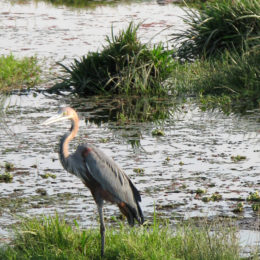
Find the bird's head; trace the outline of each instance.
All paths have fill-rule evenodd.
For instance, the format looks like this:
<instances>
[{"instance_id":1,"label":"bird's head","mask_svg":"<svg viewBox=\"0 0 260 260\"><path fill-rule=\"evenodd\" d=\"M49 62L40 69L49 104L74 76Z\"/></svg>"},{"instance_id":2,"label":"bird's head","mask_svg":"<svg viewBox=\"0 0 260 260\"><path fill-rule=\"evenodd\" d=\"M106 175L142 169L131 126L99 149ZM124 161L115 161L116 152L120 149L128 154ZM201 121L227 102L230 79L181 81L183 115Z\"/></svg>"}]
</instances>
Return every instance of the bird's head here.
<instances>
[{"instance_id":1,"label":"bird's head","mask_svg":"<svg viewBox=\"0 0 260 260\"><path fill-rule=\"evenodd\" d=\"M49 125L59 121L67 120L68 119L73 120L78 119L78 118L77 114L75 110L69 107L64 107L66 108L61 108L58 112L58 114L48 119L41 124L44 125Z\"/></svg>"}]
</instances>

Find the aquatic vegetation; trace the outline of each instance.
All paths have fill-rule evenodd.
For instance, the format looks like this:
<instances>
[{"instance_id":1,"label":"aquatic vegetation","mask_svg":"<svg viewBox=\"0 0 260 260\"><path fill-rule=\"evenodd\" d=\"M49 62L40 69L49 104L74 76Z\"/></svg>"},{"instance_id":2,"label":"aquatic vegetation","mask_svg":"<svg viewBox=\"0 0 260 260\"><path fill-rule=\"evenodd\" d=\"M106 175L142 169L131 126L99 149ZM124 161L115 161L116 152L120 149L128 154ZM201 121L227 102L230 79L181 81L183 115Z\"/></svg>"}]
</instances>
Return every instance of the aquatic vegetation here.
<instances>
[{"instance_id":1,"label":"aquatic vegetation","mask_svg":"<svg viewBox=\"0 0 260 260\"><path fill-rule=\"evenodd\" d=\"M252 206L252 210L258 212L260 212L260 203L253 203Z\"/></svg>"},{"instance_id":2,"label":"aquatic vegetation","mask_svg":"<svg viewBox=\"0 0 260 260\"><path fill-rule=\"evenodd\" d=\"M233 208L233 212L236 213L240 213L244 211L244 203L243 202L239 202L236 206L234 210Z\"/></svg>"},{"instance_id":3,"label":"aquatic vegetation","mask_svg":"<svg viewBox=\"0 0 260 260\"><path fill-rule=\"evenodd\" d=\"M168 93L170 83L166 81L171 75L175 63L171 56L172 51L167 50L162 44L154 45L150 49L148 45L141 43L137 36L137 32L139 25L135 25L131 22L126 30L121 31L118 35L114 35L112 28L111 37L106 36L106 44L101 52L91 52L79 59L75 59L73 63L69 66L61 65L64 69L65 75L61 77L62 82L58 83L48 90L51 92L57 92L65 90L84 96L100 94L115 94L156 95L164 95Z\"/></svg>"},{"instance_id":4,"label":"aquatic vegetation","mask_svg":"<svg viewBox=\"0 0 260 260\"><path fill-rule=\"evenodd\" d=\"M207 202L211 201L211 198L206 196L202 198L202 200L203 202Z\"/></svg>"},{"instance_id":5,"label":"aquatic vegetation","mask_svg":"<svg viewBox=\"0 0 260 260\"><path fill-rule=\"evenodd\" d=\"M212 193L211 200L214 201L218 201L222 200L222 195L217 192L216 191L213 195Z\"/></svg>"},{"instance_id":6,"label":"aquatic vegetation","mask_svg":"<svg viewBox=\"0 0 260 260\"><path fill-rule=\"evenodd\" d=\"M8 172L4 172L6 173L0 173L0 183L3 182L8 183L12 182L13 178L13 176Z\"/></svg>"},{"instance_id":7,"label":"aquatic vegetation","mask_svg":"<svg viewBox=\"0 0 260 260\"><path fill-rule=\"evenodd\" d=\"M185 184L183 184L179 187L182 189L186 189L188 186Z\"/></svg>"},{"instance_id":8,"label":"aquatic vegetation","mask_svg":"<svg viewBox=\"0 0 260 260\"><path fill-rule=\"evenodd\" d=\"M9 162L5 162L5 167L6 171L10 171L14 170L14 164Z\"/></svg>"},{"instance_id":9,"label":"aquatic vegetation","mask_svg":"<svg viewBox=\"0 0 260 260\"><path fill-rule=\"evenodd\" d=\"M196 191L196 194L201 195L201 194L205 194L207 191L203 189L198 188Z\"/></svg>"},{"instance_id":10,"label":"aquatic vegetation","mask_svg":"<svg viewBox=\"0 0 260 260\"><path fill-rule=\"evenodd\" d=\"M165 134L163 130L161 129L155 129L152 131L152 135L155 136L164 136Z\"/></svg>"},{"instance_id":11,"label":"aquatic vegetation","mask_svg":"<svg viewBox=\"0 0 260 260\"><path fill-rule=\"evenodd\" d=\"M43 188L38 188L37 190L36 188L36 193L37 193L43 196L47 195L47 191Z\"/></svg>"},{"instance_id":12,"label":"aquatic vegetation","mask_svg":"<svg viewBox=\"0 0 260 260\"><path fill-rule=\"evenodd\" d=\"M39 176L43 177L42 178L46 179L50 177L50 178L55 179L56 179L57 176L54 174L50 173L46 173Z\"/></svg>"},{"instance_id":13,"label":"aquatic vegetation","mask_svg":"<svg viewBox=\"0 0 260 260\"><path fill-rule=\"evenodd\" d=\"M41 70L36 57L27 57L20 59L15 58L12 54L4 56L4 55L0 56L0 92L4 92L4 93L12 91L16 89L22 90L23 89L28 89L37 85L40 81L40 76Z\"/></svg>"},{"instance_id":14,"label":"aquatic vegetation","mask_svg":"<svg viewBox=\"0 0 260 260\"><path fill-rule=\"evenodd\" d=\"M254 191L256 192L251 192L249 196L247 197L247 201L256 202L260 202L260 196L258 192L259 191Z\"/></svg>"},{"instance_id":15,"label":"aquatic vegetation","mask_svg":"<svg viewBox=\"0 0 260 260\"><path fill-rule=\"evenodd\" d=\"M169 118L176 112L180 111L183 102L176 102L176 100L170 97L160 98L156 97L152 97L122 96L113 96L115 97L99 95L101 96L94 96L96 110L95 114L90 114L87 119L89 122L94 123L98 125L112 121L114 121L121 125L130 124L137 122L157 122L159 123ZM72 101L73 106L78 108L78 98L76 97ZM140 137L140 134L139 134L134 137Z\"/></svg>"},{"instance_id":16,"label":"aquatic vegetation","mask_svg":"<svg viewBox=\"0 0 260 260\"><path fill-rule=\"evenodd\" d=\"M183 61L187 60L193 63L186 62L177 66L174 73L175 81L175 89L179 92L194 93L199 97L201 110L218 108L219 106L224 112L228 113L232 110L240 112L260 107L260 94L259 90L260 80L260 72L259 68L260 56L260 34L260 18L259 14L260 10L260 5L259 1L254 0L230 1L219 1L212 3L207 3L200 11L196 11L189 9L187 13L186 23L190 25L190 29L175 35L174 39L182 40L182 44L177 50L177 56Z\"/></svg>"},{"instance_id":17,"label":"aquatic vegetation","mask_svg":"<svg viewBox=\"0 0 260 260\"><path fill-rule=\"evenodd\" d=\"M144 172L145 170L141 168L135 168L132 170L136 173L140 174L144 174Z\"/></svg>"},{"instance_id":18,"label":"aquatic vegetation","mask_svg":"<svg viewBox=\"0 0 260 260\"><path fill-rule=\"evenodd\" d=\"M207 57L219 54L226 50L231 50L235 49L240 52L246 46L257 46L260 42L259 34L260 30L260 4L258 0L245 0L241 1L235 0L230 0L226 1L215 1L207 3L207 5L203 5L199 11L190 9L187 9L185 18L184 19L185 23L189 25L189 29L173 34L174 38L182 42L177 52L180 58L191 60L198 57Z\"/></svg>"},{"instance_id":19,"label":"aquatic vegetation","mask_svg":"<svg viewBox=\"0 0 260 260\"><path fill-rule=\"evenodd\" d=\"M246 160L247 157L245 156L238 155L236 156L231 156L231 160L235 162L242 161L242 160Z\"/></svg>"},{"instance_id":20,"label":"aquatic vegetation","mask_svg":"<svg viewBox=\"0 0 260 260\"><path fill-rule=\"evenodd\" d=\"M202 111L210 110L214 110L216 107L221 108L221 109L224 113L228 114L232 111L232 107L233 103L231 97L227 95L213 96L215 95L204 95L201 93L200 92L199 99L199 106Z\"/></svg>"},{"instance_id":21,"label":"aquatic vegetation","mask_svg":"<svg viewBox=\"0 0 260 260\"><path fill-rule=\"evenodd\" d=\"M109 138L100 138L100 142L103 143L108 143L109 142Z\"/></svg>"},{"instance_id":22,"label":"aquatic vegetation","mask_svg":"<svg viewBox=\"0 0 260 260\"><path fill-rule=\"evenodd\" d=\"M202 200L204 202L208 202L213 201L213 202L222 200L222 195L217 192L215 192L215 193L210 196L211 197L207 196L202 197L201 201Z\"/></svg>"},{"instance_id":23,"label":"aquatic vegetation","mask_svg":"<svg viewBox=\"0 0 260 260\"><path fill-rule=\"evenodd\" d=\"M208 259L217 260L231 260L239 259L240 248L236 229L225 224L216 222L212 224L204 223L198 227L191 221L185 224L180 224L174 232L167 223L155 216L152 222L145 226L131 228L116 220L120 227L107 227L107 245L104 259L183 259L204 260ZM75 220L73 225L69 225L64 219L60 218L57 215L53 217L43 217L39 219L25 219L20 226L16 230L16 234L11 246L0 247L0 259L3 255L5 259L36 259L40 257L44 259L82 259L99 259L100 248L99 247L99 228L80 230L78 223Z\"/></svg>"},{"instance_id":24,"label":"aquatic vegetation","mask_svg":"<svg viewBox=\"0 0 260 260\"><path fill-rule=\"evenodd\" d=\"M200 98L200 107L204 110L219 107L225 112L232 110L236 112L243 112L249 109L260 108L260 94L259 90L260 80L260 72L259 68L260 58L260 48L253 48L240 54L236 52L226 52L218 59L197 60L191 63L186 62L177 66L174 73L175 81L175 88L178 93L193 93Z\"/></svg>"},{"instance_id":25,"label":"aquatic vegetation","mask_svg":"<svg viewBox=\"0 0 260 260\"><path fill-rule=\"evenodd\" d=\"M248 201L251 203L253 204L251 206L253 211L258 212L260 211L260 196L258 191L254 191L256 192L251 192L247 198L247 202Z\"/></svg>"}]
</instances>

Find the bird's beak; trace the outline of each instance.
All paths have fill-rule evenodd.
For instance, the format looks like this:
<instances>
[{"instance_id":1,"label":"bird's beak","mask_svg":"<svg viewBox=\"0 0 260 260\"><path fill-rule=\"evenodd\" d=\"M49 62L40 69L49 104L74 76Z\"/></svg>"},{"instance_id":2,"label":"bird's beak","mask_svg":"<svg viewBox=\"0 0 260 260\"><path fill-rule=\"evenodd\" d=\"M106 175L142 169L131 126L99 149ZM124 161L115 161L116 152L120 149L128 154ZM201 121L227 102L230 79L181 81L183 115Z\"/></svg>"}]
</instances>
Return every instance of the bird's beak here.
<instances>
[{"instance_id":1,"label":"bird's beak","mask_svg":"<svg viewBox=\"0 0 260 260\"><path fill-rule=\"evenodd\" d=\"M61 114L56 115L48 119L42 123L40 124L43 125L49 125L56 122L61 121L68 119L72 118L70 117L72 116L67 116L61 113Z\"/></svg>"}]
</instances>

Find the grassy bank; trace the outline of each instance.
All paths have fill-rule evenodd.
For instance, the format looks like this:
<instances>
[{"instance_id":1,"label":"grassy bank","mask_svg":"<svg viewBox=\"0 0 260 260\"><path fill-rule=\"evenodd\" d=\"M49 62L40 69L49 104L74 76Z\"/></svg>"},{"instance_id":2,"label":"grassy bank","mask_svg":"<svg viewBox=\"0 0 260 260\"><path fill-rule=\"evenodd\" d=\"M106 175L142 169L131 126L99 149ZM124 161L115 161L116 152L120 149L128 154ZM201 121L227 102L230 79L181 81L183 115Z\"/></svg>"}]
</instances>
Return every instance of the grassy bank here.
<instances>
[{"instance_id":1,"label":"grassy bank","mask_svg":"<svg viewBox=\"0 0 260 260\"><path fill-rule=\"evenodd\" d=\"M173 39L182 41L181 45L176 49L176 56L181 61L175 69L174 73L175 83L174 87L177 93L181 92L195 95L200 98L202 108L221 106L220 107L227 111L234 107L236 111L243 112L249 109L260 108L260 71L259 67L260 57L260 5L259 1L253 0L245 0L241 1L235 0L211 2L204 3L200 10L196 11L189 9L186 14L184 21L189 25L189 29L175 34Z\"/></svg>"},{"instance_id":2,"label":"grassy bank","mask_svg":"<svg viewBox=\"0 0 260 260\"><path fill-rule=\"evenodd\" d=\"M190 259L194 260L199 259L224 260L239 259L239 247L235 229L223 223L209 224L205 223L198 227L194 224L190 223L181 225L174 231L170 226L163 222L159 222L154 217L154 222L147 226L130 228L119 223L119 227L113 227L107 228L106 236L105 259ZM99 229L94 229L80 230L76 222L74 226L69 225L62 219L57 216L55 217L44 217L41 219L29 219L23 222L17 232L11 246L3 247L0 250L0 258L5 260L10 259L95 259L100 259L100 238Z\"/></svg>"},{"instance_id":3,"label":"grassy bank","mask_svg":"<svg viewBox=\"0 0 260 260\"><path fill-rule=\"evenodd\" d=\"M28 89L37 85L40 81L40 74L41 70L37 58L33 57L27 57L19 59L15 58L12 54L8 55L4 55L0 56L0 92L3 93L10 92L14 90L19 90Z\"/></svg>"},{"instance_id":4,"label":"grassy bank","mask_svg":"<svg viewBox=\"0 0 260 260\"><path fill-rule=\"evenodd\" d=\"M173 88L179 93L188 94L186 93L192 94L200 98L201 105L206 108L220 107L227 112L231 109L235 109L235 111L242 112L249 109L260 108L260 71L259 67L260 61L260 50L256 48L241 53L227 51L217 59L201 59L197 60L192 63L187 62L179 64L174 71L175 82Z\"/></svg>"}]
</instances>

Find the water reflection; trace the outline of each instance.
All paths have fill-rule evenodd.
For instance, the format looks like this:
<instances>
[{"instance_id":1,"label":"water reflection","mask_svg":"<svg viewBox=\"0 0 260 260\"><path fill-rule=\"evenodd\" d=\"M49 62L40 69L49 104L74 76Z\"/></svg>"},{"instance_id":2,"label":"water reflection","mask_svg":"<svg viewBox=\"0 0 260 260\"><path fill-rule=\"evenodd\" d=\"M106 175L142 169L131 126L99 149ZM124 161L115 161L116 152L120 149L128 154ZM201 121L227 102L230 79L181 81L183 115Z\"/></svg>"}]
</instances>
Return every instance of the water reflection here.
<instances>
[{"instance_id":1,"label":"water reflection","mask_svg":"<svg viewBox=\"0 0 260 260\"><path fill-rule=\"evenodd\" d=\"M145 1L137 0L79 0L75 1L67 0L33 0L36 2L44 2L44 1L54 5L55 6L65 6L79 8L89 8L87 9L95 8L98 6L115 6L119 4L121 5L124 4L129 4L135 2L143 2ZM152 0L147 0L147 2L151 1Z\"/></svg>"},{"instance_id":2,"label":"water reflection","mask_svg":"<svg viewBox=\"0 0 260 260\"><path fill-rule=\"evenodd\" d=\"M106 97L94 96L96 97L85 99L79 99L75 98L71 100L71 104L79 111L86 112L88 115L86 120L99 126L104 123L110 122L111 121L115 122L116 121L118 125L127 125L131 124L135 122L154 122L161 123L165 120L170 118L175 112L180 111L181 107L181 103L172 98L144 97L137 97L133 96L129 97L125 97L121 96L112 98L110 97Z\"/></svg>"},{"instance_id":3,"label":"water reflection","mask_svg":"<svg viewBox=\"0 0 260 260\"><path fill-rule=\"evenodd\" d=\"M145 123L150 123L162 127L165 121L172 119L175 113L179 113L183 108L181 100L177 100L171 97L166 98L150 97L127 97L119 96L115 97L99 96L95 96L90 98L76 98L68 99L70 105L80 112L82 119L84 119L86 124L94 124L101 127L105 124L118 138L129 144L134 148L141 146L142 133ZM108 140L104 139L100 141L106 143ZM121 129L121 131L117 130Z\"/></svg>"}]
</instances>

